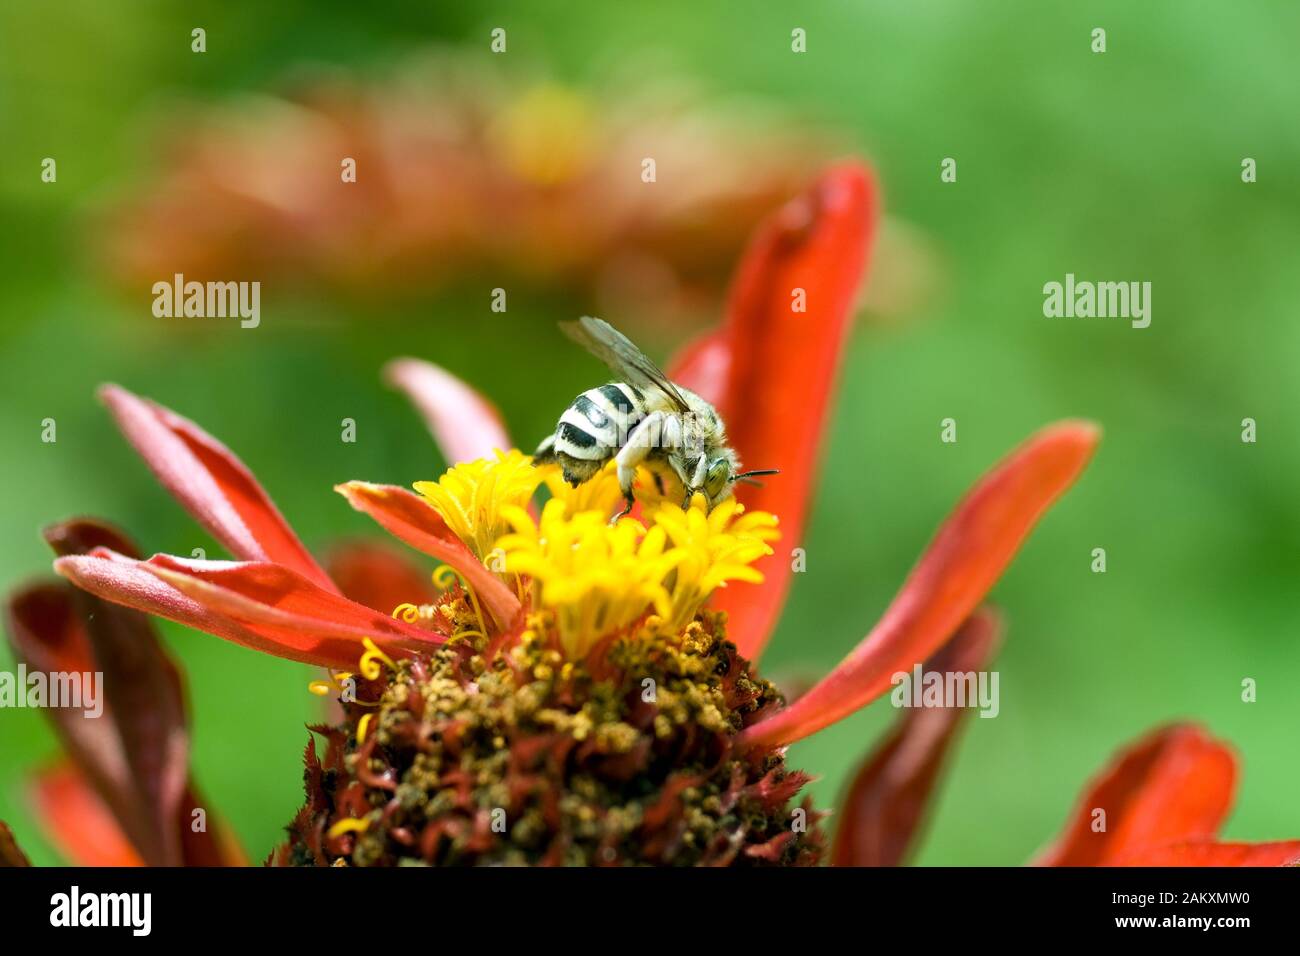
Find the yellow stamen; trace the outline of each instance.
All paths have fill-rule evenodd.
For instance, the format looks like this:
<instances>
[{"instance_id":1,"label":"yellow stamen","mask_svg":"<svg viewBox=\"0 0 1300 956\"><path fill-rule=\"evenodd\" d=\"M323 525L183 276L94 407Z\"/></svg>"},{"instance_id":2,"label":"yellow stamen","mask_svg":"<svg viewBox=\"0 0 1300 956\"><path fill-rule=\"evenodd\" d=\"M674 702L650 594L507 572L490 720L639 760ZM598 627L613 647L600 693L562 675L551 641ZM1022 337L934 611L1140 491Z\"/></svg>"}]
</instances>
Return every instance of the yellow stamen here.
<instances>
[{"instance_id":1,"label":"yellow stamen","mask_svg":"<svg viewBox=\"0 0 1300 956\"><path fill-rule=\"evenodd\" d=\"M712 591L732 580L761 583L763 575L751 566L759 558L772 553L772 548L766 543L779 537L776 517L766 512L744 513L744 507L732 498L719 503L712 511L708 511L703 496L696 494L687 510L663 504L651 518L668 536L672 550L681 555L670 584L674 613L668 623L672 629L681 629L692 619L699 607Z\"/></svg>"},{"instance_id":2,"label":"yellow stamen","mask_svg":"<svg viewBox=\"0 0 1300 956\"><path fill-rule=\"evenodd\" d=\"M552 620L567 658L580 658L603 638L626 629L648 614L654 615L654 627L679 631L693 620L710 594L730 581L761 582L763 577L752 565L772 550L768 543L778 537L776 517L764 512L747 513L734 499L721 502L710 512L702 495L696 495L685 509L679 504L680 487L674 485L658 497L653 476L645 469L638 477L638 498L644 519L623 518L609 525L609 516L623 505L615 466L612 462L576 488L567 485L556 465L534 466L530 456L511 450L451 468L435 482L418 482L414 485L471 551L538 611L548 611L545 629ZM489 633L476 591L461 578L478 626L456 631L456 638L480 638ZM538 519L527 510L532 496L544 481L551 495ZM427 608L404 603L393 614L413 623L427 616ZM460 574L446 565L434 572L434 584L446 590ZM378 672L378 666L370 656L363 657L363 673ZM445 604L436 609L446 617L450 610Z\"/></svg>"},{"instance_id":3,"label":"yellow stamen","mask_svg":"<svg viewBox=\"0 0 1300 956\"><path fill-rule=\"evenodd\" d=\"M561 643L568 658L582 657L600 638L621 630L652 610L668 627L679 630L694 617L710 593L730 580L762 581L761 575L749 565L772 550L766 542L777 537L775 517L765 513L743 514L743 507L734 501L722 502L710 515L703 497L697 495L687 510L667 503L653 510L649 526L627 517L610 526L605 510L570 512L567 501L556 497L547 502L538 523L521 507L507 507L503 513L515 530L496 543L505 553L508 570L531 579L535 606L553 611Z\"/></svg>"},{"instance_id":4,"label":"yellow stamen","mask_svg":"<svg viewBox=\"0 0 1300 956\"><path fill-rule=\"evenodd\" d=\"M486 633L485 622L477 595L466 579L455 569L448 565L441 565L435 569L432 575L432 580L435 586L443 590L449 589L454 581L460 584L469 597L479 626L477 633L480 637ZM459 632L457 636L463 636L468 632Z\"/></svg>"},{"instance_id":5,"label":"yellow stamen","mask_svg":"<svg viewBox=\"0 0 1300 956\"><path fill-rule=\"evenodd\" d=\"M374 714L368 713L362 716L357 725L356 735L356 739L359 744L364 742L369 725Z\"/></svg>"},{"instance_id":6,"label":"yellow stamen","mask_svg":"<svg viewBox=\"0 0 1300 956\"><path fill-rule=\"evenodd\" d=\"M341 671L335 672L331 670L329 680L320 679L309 682L308 687L309 692L317 696L327 696L334 692L344 691L344 682L353 675L349 672Z\"/></svg>"},{"instance_id":7,"label":"yellow stamen","mask_svg":"<svg viewBox=\"0 0 1300 956\"><path fill-rule=\"evenodd\" d=\"M482 459L452 467L435 482L426 481L416 482L413 487L441 514L450 529L492 570L500 572L491 554L498 538L510 530L503 515L506 508L526 506L543 479L543 470L534 467L530 457L516 450L505 452L498 451L494 459Z\"/></svg>"},{"instance_id":8,"label":"yellow stamen","mask_svg":"<svg viewBox=\"0 0 1300 956\"><path fill-rule=\"evenodd\" d=\"M409 603L403 603L393 610L391 616L400 619L408 624L425 623L432 621L439 611L435 605L417 605Z\"/></svg>"},{"instance_id":9,"label":"yellow stamen","mask_svg":"<svg viewBox=\"0 0 1300 956\"><path fill-rule=\"evenodd\" d=\"M611 460L594 476L576 487L569 485L564 479L560 468L556 466L542 466L543 480L552 498L564 501L568 515L587 511L598 511L608 516L622 511L625 501L618 481L616 461ZM680 504L682 497L677 479L666 475L660 475L670 487L666 488L667 494L660 496L653 474L649 469L639 468L636 481L636 495L644 513L668 500Z\"/></svg>"},{"instance_id":10,"label":"yellow stamen","mask_svg":"<svg viewBox=\"0 0 1300 956\"><path fill-rule=\"evenodd\" d=\"M363 638L363 645L366 649L359 661L359 671L367 680L378 680L382 672L380 662L387 666L391 671L397 671L397 664L376 645L371 638Z\"/></svg>"},{"instance_id":11,"label":"yellow stamen","mask_svg":"<svg viewBox=\"0 0 1300 956\"><path fill-rule=\"evenodd\" d=\"M329 838L334 838L350 832L364 833L368 828L369 824L369 819L357 818L345 818L335 823L328 831Z\"/></svg>"}]
</instances>

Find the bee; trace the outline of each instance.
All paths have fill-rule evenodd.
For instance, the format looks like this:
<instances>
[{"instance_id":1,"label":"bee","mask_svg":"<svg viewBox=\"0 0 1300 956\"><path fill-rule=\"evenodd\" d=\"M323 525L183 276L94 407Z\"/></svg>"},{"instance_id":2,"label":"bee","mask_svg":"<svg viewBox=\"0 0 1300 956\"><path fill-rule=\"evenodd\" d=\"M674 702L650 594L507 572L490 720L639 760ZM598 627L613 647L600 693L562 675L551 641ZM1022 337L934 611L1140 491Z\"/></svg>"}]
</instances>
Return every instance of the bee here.
<instances>
[{"instance_id":1,"label":"bee","mask_svg":"<svg viewBox=\"0 0 1300 956\"><path fill-rule=\"evenodd\" d=\"M602 319L585 316L578 321L559 323L563 332L607 365L621 379L586 390L562 413L554 433L542 441L533 457L536 464L559 463L566 481L574 488L591 479L612 459L616 460L618 481L627 506L615 519L627 514L634 504L633 483L639 464L651 471L662 494L664 477L674 478L684 490L683 508L687 508L694 494L702 492L710 510L733 493L734 483L760 475L777 474L776 470L741 471L737 453L728 445L724 423L714 407L694 392L675 384L625 336Z\"/></svg>"}]
</instances>

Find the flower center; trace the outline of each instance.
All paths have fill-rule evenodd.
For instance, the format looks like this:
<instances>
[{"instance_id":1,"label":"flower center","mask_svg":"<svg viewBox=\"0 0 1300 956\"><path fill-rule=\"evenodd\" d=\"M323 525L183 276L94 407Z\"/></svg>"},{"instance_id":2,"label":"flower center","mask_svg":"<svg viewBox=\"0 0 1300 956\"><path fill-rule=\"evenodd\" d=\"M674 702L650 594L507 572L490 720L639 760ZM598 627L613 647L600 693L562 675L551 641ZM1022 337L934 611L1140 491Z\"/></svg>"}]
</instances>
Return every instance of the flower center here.
<instances>
[{"instance_id":1,"label":"flower center","mask_svg":"<svg viewBox=\"0 0 1300 956\"><path fill-rule=\"evenodd\" d=\"M437 482L419 482L415 487L443 517L448 526L488 567L516 586L534 611L547 611L559 645L568 660L580 660L604 639L620 634L644 618L667 634L679 634L699 613L711 592L733 580L760 584L763 576L751 565L772 550L769 543L779 537L776 517L764 512L748 513L732 498L709 511L703 496L697 495L687 508L652 497L641 501L641 517L623 517L611 525L610 516L623 503L613 461L592 479L574 488L565 483L554 465L535 467L528 456L514 450L449 469ZM530 508L534 494L544 483L550 494L539 516Z\"/></svg>"},{"instance_id":2,"label":"flower center","mask_svg":"<svg viewBox=\"0 0 1300 956\"><path fill-rule=\"evenodd\" d=\"M315 865L524 864L792 865L817 862L822 846L818 813L807 803L791 805L809 777L787 768L779 751L736 753L729 744L735 734L781 700L776 688L754 674L725 637L720 613L705 612L676 636L643 624L612 643L602 657L584 662L566 661L531 625L511 651L489 657L462 640L429 655L395 661L373 657L357 671L361 679L355 701L343 700L345 722L338 728L314 728L328 743L322 760L313 744L307 751L307 802L289 828L290 840L274 857L278 863Z\"/></svg>"},{"instance_id":3,"label":"flower center","mask_svg":"<svg viewBox=\"0 0 1300 956\"><path fill-rule=\"evenodd\" d=\"M777 689L754 674L725 635L725 615L704 608L710 593L732 581L762 582L754 564L778 537L776 517L725 500L709 511L702 495L682 509L679 497L656 498L649 474L643 476L638 513L610 521L624 504L613 463L574 489L555 466L534 467L529 457L513 450L452 468L437 480L415 486L471 551L519 596L524 612L505 629L488 627L469 581L434 578L445 590L433 604L397 608L407 621L433 620L450 641L430 654L397 661L368 646L352 677L356 695L342 698L344 725L317 729L327 737L325 760L307 750L307 803L295 820L278 862L326 865L526 863L791 864L816 862L822 846L811 805L789 806L808 778L787 768L777 750L733 750L734 736L781 701ZM532 497L544 484L550 495L538 511Z\"/></svg>"}]
</instances>

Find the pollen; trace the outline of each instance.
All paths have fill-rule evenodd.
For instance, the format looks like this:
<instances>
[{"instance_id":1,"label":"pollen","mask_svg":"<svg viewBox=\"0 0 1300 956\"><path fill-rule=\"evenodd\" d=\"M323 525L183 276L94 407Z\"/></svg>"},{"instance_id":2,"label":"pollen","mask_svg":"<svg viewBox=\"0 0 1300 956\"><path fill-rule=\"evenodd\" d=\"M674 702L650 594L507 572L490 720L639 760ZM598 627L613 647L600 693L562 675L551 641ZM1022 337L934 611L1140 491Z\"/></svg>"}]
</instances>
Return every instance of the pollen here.
<instances>
[{"instance_id":1,"label":"pollen","mask_svg":"<svg viewBox=\"0 0 1300 956\"><path fill-rule=\"evenodd\" d=\"M525 506L541 483L543 472L532 465L531 457L513 449L507 452L497 451L494 459L482 459L457 465L447 471L436 481L422 481L414 483L414 489L427 500L446 522L450 530L470 548L479 559L495 570L490 554L498 539L511 530L504 516L506 510Z\"/></svg>"},{"instance_id":2,"label":"pollen","mask_svg":"<svg viewBox=\"0 0 1300 956\"><path fill-rule=\"evenodd\" d=\"M569 663L537 636L518 642L506 659L485 657L463 643L398 661L398 669L373 687L379 706L368 710L344 701L342 725L312 728L325 742L323 755L312 745L305 751L307 800L289 827L289 841L272 856L280 865L604 865L755 866L815 864L822 853L821 816L808 799L793 804L810 778L785 765L783 753L768 748L738 753L724 743L781 702L778 689L755 674L726 637L723 615L706 610L679 636L642 623L596 658ZM543 626L552 613L530 613L529 629ZM653 702L644 697L647 684L656 688Z\"/></svg>"}]
</instances>

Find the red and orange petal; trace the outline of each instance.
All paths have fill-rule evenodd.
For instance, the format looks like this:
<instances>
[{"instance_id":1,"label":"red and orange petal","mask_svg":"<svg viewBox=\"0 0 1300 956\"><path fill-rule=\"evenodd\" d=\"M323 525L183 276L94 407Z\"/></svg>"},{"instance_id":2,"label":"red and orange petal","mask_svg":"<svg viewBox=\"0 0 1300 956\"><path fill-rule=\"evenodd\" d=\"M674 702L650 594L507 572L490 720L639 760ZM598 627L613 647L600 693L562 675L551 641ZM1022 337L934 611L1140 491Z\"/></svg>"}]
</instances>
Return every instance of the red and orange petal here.
<instances>
[{"instance_id":1,"label":"red and orange petal","mask_svg":"<svg viewBox=\"0 0 1300 956\"><path fill-rule=\"evenodd\" d=\"M872 701L889 687L892 674L910 669L944 643L963 620L972 613L1009 564L1038 519L1077 478L1090 458L1100 435L1096 427L1087 423L1067 422L1045 428L1009 456L973 488L944 523L876 627L826 677L793 704L744 730L742 743L773 746L791 743L834 723Z\"/></svg>"},{"instance_id":2,"label":"red and orange petal","mask_svg":"<svg viewBox=\"0 0 1300 956\"><path fill-rule=\"evenodd\" d=\"M181 860L176 830L163 821L173 819L188 773L188 736L184 692L180 675L160 645L151 622L145 616L98 599L56 580L23 588L6 601L7 628L17 656L35 670L100 674L101 715L89 716L84 708L51 708L47 714L67 749L117 818L142 857L153 864L175 864ZM57 553L68 555L109 543L134 552L134 546L116 529L91 519L77 519L47 528L44 534Z\"/></svg>"},{"instance_id":3,"label":"red and orange petal","mask_svg":"<svg viewBox=\"0 0 1300 956\"><path fill-rule=\"evenodd\" d=\"M1088 866L1109 864L1139 852L1176 844L1213 840L1231 809L1236 783L1236 760L1231 749L1193 724L1176 724L1156 730L1125 749L1086 789L1059 839L1034 860L1040 866Z\"/></svg>"},{"instance_id":4,"label":"red and orange petal","mask_svg":"<svg viewBox=\"0 0 1300 956\"><path fill-rule=\"evenodd\" d=\"M119 826L113 814L73 764L65 762L40 772L32 782L30 792L33 808L47 837L65 859L74 865L93 867L133 867L145 864Z\"/></svg>"},{"instance_id":5,"label":"red and orange petal","mask_svg":"<svg viewBox=\"0 0 1300 956\"><path fill-rule=\"evenodd\" d=\"M442 516L419 495L398 486L352 481L334 487L355 509L373 518L388 532L412 547L445 562L462 576L475 591L479 599L501 628L509 626L518 615L521 605L515 594L493 574L482 563L448 527Z\"/></svg>"},{"instance_id":6,"label":"red and orange petal","mask_svg":"<svg viewBox=\"0 0 1300 956\"><path fill-rule=\"evenodd\" d=\"M64 761L38 772L30 783L29 792L34 812L47 838L70 864L89 867L133 867L147 864L120 826L111 811L75 764ZM247 857L226 825L206 809L204 825L197 828L194 810L203 805L188 786L168 825L180 838L180 855L173 865L196 866L247 866Z\"/></svg>"},{"instance_id":7,"label":"red and orange petal","mask_svg":"<svg viewBox=\"0 0 1300 956\"><path fill-rule=\"evenodd\" d=\"M162 406L139 397L115 385L102 386L99 394L113 415L120 429L164 486L198 522L239 559L277 563L291 569L326 590L335 590L332 582L304 546L248 468L230 450L191 421Z\"/></svg>"},{"instance_id":8,"label":"red and orange petal","mask_svg":"<svg viewBox=\"0 0 1300 956\"><path fill-rule=\"evenodd\" d=\"M1187 867L1255 867L1300 866L1300 840L1259 843L1223 843L1207 840L1185 842L1135 851L1122 855L1111 862L1116 866Z\"/></svg>"},{"instance_id":9,"label":"red and orange petal","mask_svg":"<svg viewBox=\"0 0 1300 956\"><path fill-rule=\"evenodd\" d=\"M901 864L913 846L955 734L969 708L947 707L943 708L910 708L902 711L886 739L873 750L851 782L841 806L831 856L832 866L895 866ZM993 658L1000 640L1001 622L993 612L980 609L963 624L952 639L923 664L925 673L973 672L984 669Z\"/></svg>"},{"instance_id":10,"label":"red and orange petal","mask_svg":"<svg viewBox=\"0 0 1300 956\"><path fill-rule=\"evenodd\" d=\"M84 708L53 708L47 712L85 785L91 787L139 858L150 864L171 865L199 861L213 865L243 858L228 842L190 827L193 787L188 780L188 723L182 677L160 644L151 621L141 613L103 601L59 581L31 586L12 595L6 604L8 630L17 655L35 670L99 673L102 714L88 715ZM137 549L120 531L99 521L82 518L45 528L44 535L58 555L70 556L113 545L132 555ZM58 791L76 794L70 783Z\"/></svg>"},{"instance_id":11,"label":"red and orange petal","mask_svg":"<svg viewBox=\"0 0 1300 956\"><path fill-rule=\"evenodd\" d=\"M354 668L365 638L373 640L382 650L397 654L426 650L444 640L443 636L405 623L319 587L293 571L277 565L255 562L196 561L158 554L146 561L136 561L100 548L88 555L58 558L55 569L84 590L108 600L211 633L241 645L292 660L339 669Z\"/></svg>"},{"instance_id":12,"label":"red and orange petal","mask_svg":"<svg viewBox=\"0 0 1300 956\"><path fill-rule=\"evenodd\" d=\"M54 581L21 589L7 601L7 626L16 654L29 668L43 672L104 673L99 689L102 714L94 718L78 707L48 708L46 713L69 755L78 763L142 855L156 865L177 865L180 850L176 832L163 823L174 811L187 775L188 747L183 701L177 672L162 655L143 616L82 594L63 582ZM99 646L93 646L83 609L92 619Z\"/></svg>"},{"instance_id":13,"label":"red and orange petal","mask_svg":"<svg viewBox=\"0 0 1300 956\"><path fill-rule=\"evenodd\" d=\"M759 487L737 487L737 496L748 508L780 515L784 540L793 547L800 542L816 478L819 452L857 292L874 235L879 206L875 184L863 166L847 164L827 170L810 189L771 216L755 234L733 280L725 327L713 337L696 342L669 371L687 386L717 400L731 442L747 468L779 468L782 472ZM793 570L787 558L775 553L756 564L766 581L762 590L727 589L717 596L716 605L729 613L729 634L744 656L757 661L779 615Z\"/></svg>"}]
</instances>

